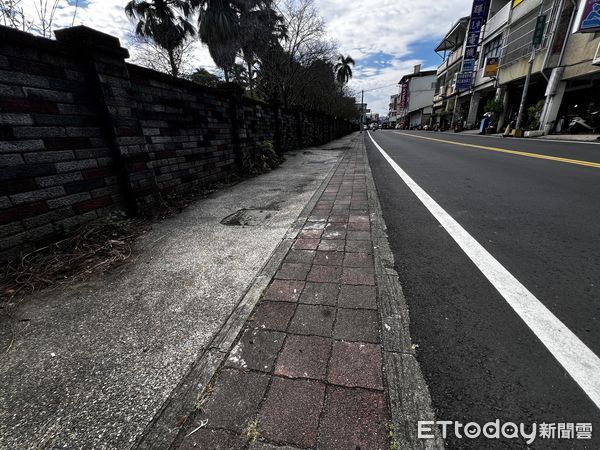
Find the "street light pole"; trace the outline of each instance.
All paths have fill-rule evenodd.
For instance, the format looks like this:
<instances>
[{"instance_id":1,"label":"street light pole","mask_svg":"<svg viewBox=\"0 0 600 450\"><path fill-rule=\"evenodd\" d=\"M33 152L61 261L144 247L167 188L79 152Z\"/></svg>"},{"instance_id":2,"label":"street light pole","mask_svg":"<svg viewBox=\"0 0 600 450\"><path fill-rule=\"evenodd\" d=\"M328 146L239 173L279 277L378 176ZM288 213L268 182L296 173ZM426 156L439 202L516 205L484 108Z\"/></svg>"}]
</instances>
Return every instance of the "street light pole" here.
<instances>
[{"instance_id":1,"label":"street light pole","mask_svg":"<svg viewBox=\"0 0 600 450\"><path fill-rule=\"evenodd\" d=\"M363 124L364 106L364 90L361 90L361 98L360 117L360 133L364 132L363 131Z\"/></svg>"}]
</instances>

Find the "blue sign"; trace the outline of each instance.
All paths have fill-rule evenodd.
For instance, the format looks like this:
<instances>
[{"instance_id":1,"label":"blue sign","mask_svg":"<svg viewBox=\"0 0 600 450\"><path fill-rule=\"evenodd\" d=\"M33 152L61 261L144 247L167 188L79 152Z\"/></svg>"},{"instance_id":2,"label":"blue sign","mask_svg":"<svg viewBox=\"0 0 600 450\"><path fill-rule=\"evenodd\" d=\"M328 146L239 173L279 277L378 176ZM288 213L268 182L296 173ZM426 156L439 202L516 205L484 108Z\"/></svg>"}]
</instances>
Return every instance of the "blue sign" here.
<instances>
[{"instance_id":1,"label":"blue sign","mask_svg":"<svg viewBox=\"0 0 600 450\"><path fill-rule=\"evenodd\" d=\"M477 46L467 46L465 50L464 57L465 60L473 59L473 60L477 59Z\"/></svg>"},{"instance_id":2,"label":"blue sign","mask_svg":"<svg viewBox=\"0 0 600 450\"><path fill-rule=\"evenodd\" d=\"M474 46L478 45L480 36L480 32L469 32L466 39L467 43L467 46Z\"/></svg>"},{"instance_id":3,"label":"blue sign","mask_svg":"<svg viewBox=\"0 0 600 450\"><path fill-rule=\"evenodd\" d=\"M585 5L579 30L581 32L591 32L600 31L600 0L587 0Z\"/></svg>"},{"instance_id":4,"label":"blue sign","mask_svg":"<svg viewBox=\"0 0 600 450\"><path fill-rule=\"evenodd\" d=\"M474 71L475 67L475 60L473 59L469 59L471 60L464 60L463 63L462 71L465 72L470 72Z\"/></svg>"},{"instance_id":5,"label":"blue sign","mask_svg":"<svg viewBox=\"0 0 600 450\"><path fill-rule=\"evenodd\" d=\"M462 72L457 75L456 90L459 91L463 91L471 89L473 76L473 72Z\"/></svg>"},{"instance_id":6,"label":"blue sign","mask_svg":"<svg viewBox=\"0 0 600 450\"><path fill-rule=\"evenodd\" d=\"M472 8L469 26L469 30L466 39L466 46L463 61L463 72L470 72L474 70L474 63L478 56L477 50L480 40L480 36L482 27L485 22L489 0L473 0Z\"/></svg>"},{"instance_id":7,"label":"blue sign","mask_svg":"<svg viewBox=\"0 0 600 450\"><path fill-rule=\"evenodd\" d=\"M480 19L485 19L485 17L487 10L487 5L488 1L486 0L474 0L472 8L471 19L477 18Z\"/></svg>"}]
</instances>

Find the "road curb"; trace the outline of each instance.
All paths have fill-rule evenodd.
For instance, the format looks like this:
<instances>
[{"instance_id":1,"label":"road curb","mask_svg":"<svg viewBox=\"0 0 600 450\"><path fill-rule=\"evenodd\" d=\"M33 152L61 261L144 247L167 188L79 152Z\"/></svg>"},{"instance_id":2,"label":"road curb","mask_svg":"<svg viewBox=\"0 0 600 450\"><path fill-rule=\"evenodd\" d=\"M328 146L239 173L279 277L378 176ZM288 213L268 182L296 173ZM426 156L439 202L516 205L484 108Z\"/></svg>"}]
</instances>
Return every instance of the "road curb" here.
<instances>
[{"instance_id":1,"label":"road curb","mask_svg":"<svg viewBox=\"0 0 600 450\"><path fill-rule=\"evenodd\" d=\"M197 360L192 365L190 369L170 395L145 429L132 446L133 449L158 449L173 448L176 443L182 439L181 433L185 420L194 409L198 400L225 359L267 286L275 274L315 205L343 160L346 150L341 153L331 169L287 231L282 239L247 289L226 321Z\"/></svg>"},{"instance_id":2,"label":"road curb","mask_svg":"<svg viewBox=\"0 0 600 450\"><path fill-rule=\"evenodd\" d=\"M419 365L414 355L409 328L409 315L408 308L397 273L394 268L394 257L387 238L387 230L368 158L365 141L361 140L366 160L366 171L368 200L371 213L371 232L374 250L376 282L378 291L379 312L382 325L381 333L383 348L384 372L389 405L397 445L399 449L444 449L444 442L438 430L434 429L435 439L419 439L417 433L417 421L422 420L435 421L430 394Z\"/></svg>"}]
</instances>

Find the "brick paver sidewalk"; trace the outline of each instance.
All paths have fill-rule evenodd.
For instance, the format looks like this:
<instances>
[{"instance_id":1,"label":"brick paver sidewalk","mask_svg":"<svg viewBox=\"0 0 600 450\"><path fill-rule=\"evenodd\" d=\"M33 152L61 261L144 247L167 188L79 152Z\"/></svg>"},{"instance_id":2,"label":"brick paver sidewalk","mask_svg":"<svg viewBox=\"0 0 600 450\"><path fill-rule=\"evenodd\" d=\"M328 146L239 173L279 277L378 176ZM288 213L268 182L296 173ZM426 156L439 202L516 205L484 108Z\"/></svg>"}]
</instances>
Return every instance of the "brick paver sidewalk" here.
<instances>
[{"instance_id":1,"label":"brick paver sidewalk","mask_svg":"<svg viewBox=\"0 0 600 450\"><path fill-rule=\"evenodd\" d=\"M240 339L198 406L199 412L185 433L192 432L207 420L206 425L185 438L182 443L183 448L220 449L270 449L275 447L364 450L390 448L386 426L390 421L384 390L379 320L365 167L367 163L363 145L356 139L333 176L246 326Z\"/></svg>"}]
</instances>

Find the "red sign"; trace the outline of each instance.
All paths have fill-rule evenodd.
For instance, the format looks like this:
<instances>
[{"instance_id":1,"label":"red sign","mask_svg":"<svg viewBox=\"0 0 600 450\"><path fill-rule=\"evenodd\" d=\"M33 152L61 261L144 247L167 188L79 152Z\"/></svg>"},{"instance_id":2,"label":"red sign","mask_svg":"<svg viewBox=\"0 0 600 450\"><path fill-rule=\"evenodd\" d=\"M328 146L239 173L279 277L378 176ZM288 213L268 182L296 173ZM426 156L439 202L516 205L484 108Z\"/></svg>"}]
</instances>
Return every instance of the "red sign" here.
<instances>
[{"instance_id":1,"label":"red sign","mask_svg":"<svg viewBox=\"0 0 600 450\"><path fill-rule=\"evenodd\" d=\"M400 109L404 109L408 108L409 100L409 87L410 79L408 79L402 84L401 88L399 106Z\"/></svg>"}]
</instances>

